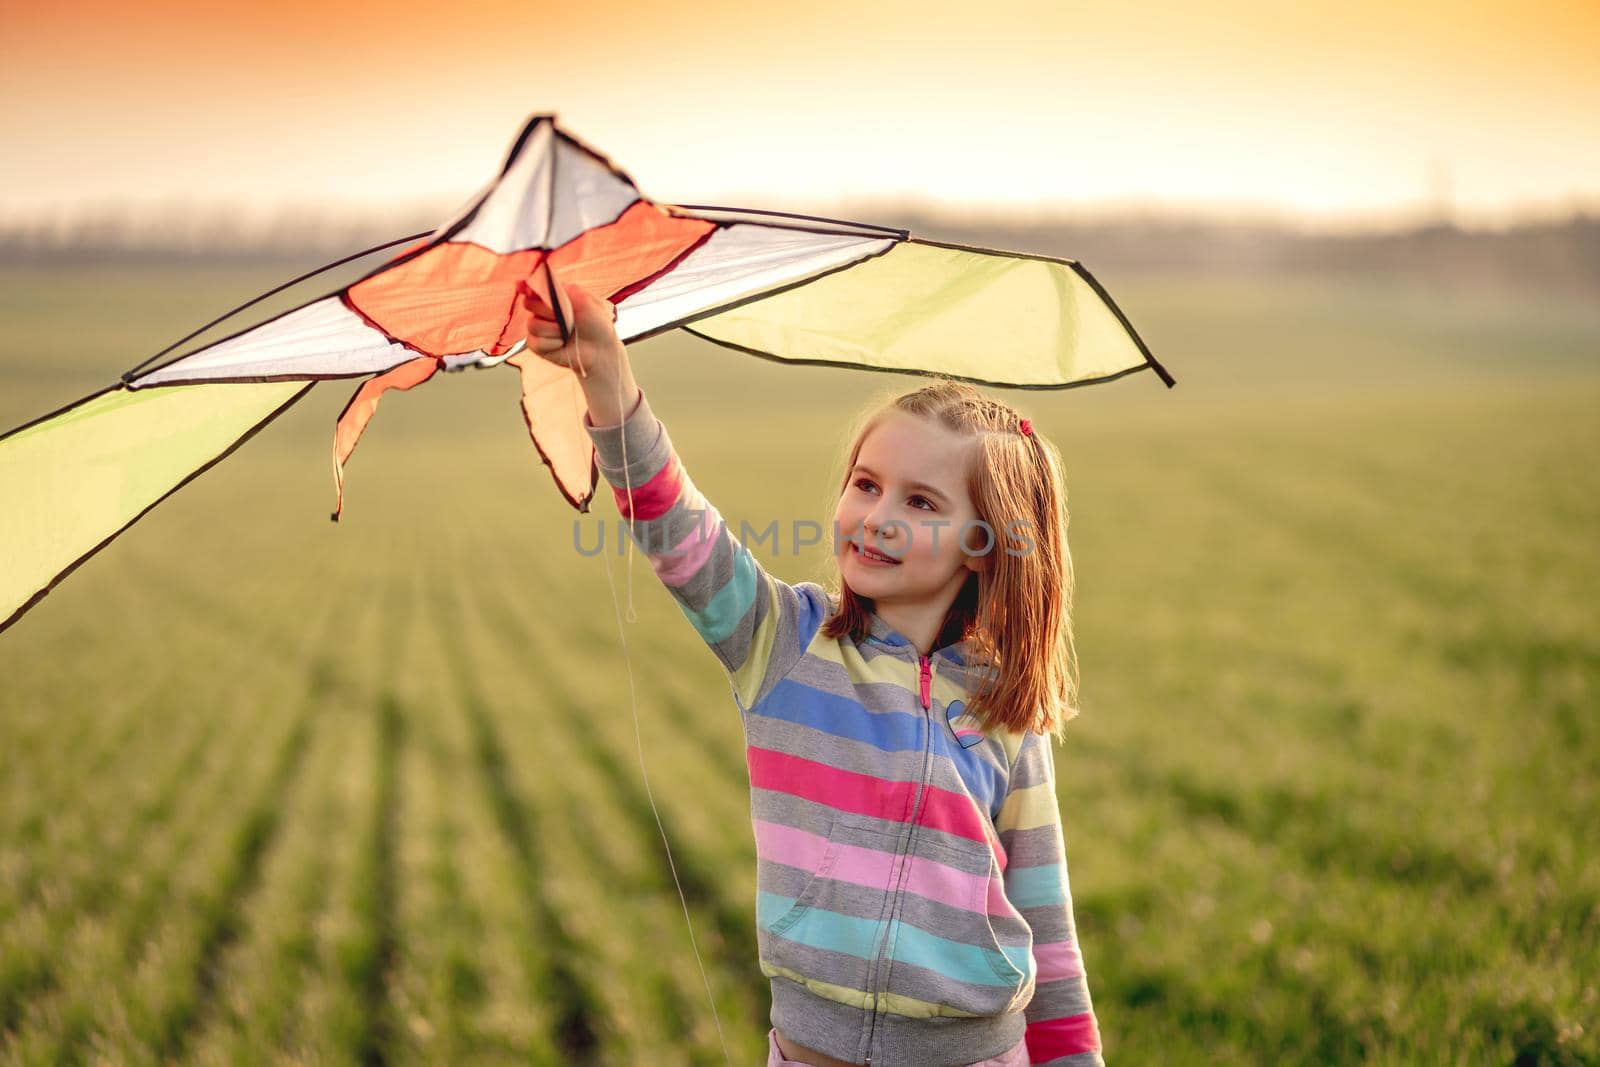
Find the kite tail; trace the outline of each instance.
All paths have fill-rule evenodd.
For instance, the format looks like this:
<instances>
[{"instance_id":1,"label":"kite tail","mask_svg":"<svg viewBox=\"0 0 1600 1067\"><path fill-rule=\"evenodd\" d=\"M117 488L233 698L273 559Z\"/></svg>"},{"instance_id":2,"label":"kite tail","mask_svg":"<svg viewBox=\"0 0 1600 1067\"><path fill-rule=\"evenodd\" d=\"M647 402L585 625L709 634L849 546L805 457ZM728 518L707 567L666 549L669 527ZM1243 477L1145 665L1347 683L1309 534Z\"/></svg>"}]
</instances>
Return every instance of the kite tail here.
<instances>
[{"instance_id":1,"label":"kite tail","mask_svg":"<svg viewBox=\"0 0 1600 1067\"><path fill-rule=\"evenodd\" d=\"M420 356L366 380L358 389L337 419L333 457L337 496L336 507L330 517L335 523L341 518L343 500L343 468L375 412L382 394L391 389L408 390L432 377L443 361L431 356Z\"/></svg>"},{"instance_id":2,"label":"kite tail","mask_svg":"<svg viewBox=\"0 0 1600 1067\"><path fill-rule=\"evenodd\" d=\"M587 513L598 481L598 472L594 465L592 443L582 428L582 419L588 407L578 374L525 350L506 359L506 364L517 369L521 376L521 407L524 423L540 458L549 469L561 493L580 513Z\"/></svg>"}]
</instances>

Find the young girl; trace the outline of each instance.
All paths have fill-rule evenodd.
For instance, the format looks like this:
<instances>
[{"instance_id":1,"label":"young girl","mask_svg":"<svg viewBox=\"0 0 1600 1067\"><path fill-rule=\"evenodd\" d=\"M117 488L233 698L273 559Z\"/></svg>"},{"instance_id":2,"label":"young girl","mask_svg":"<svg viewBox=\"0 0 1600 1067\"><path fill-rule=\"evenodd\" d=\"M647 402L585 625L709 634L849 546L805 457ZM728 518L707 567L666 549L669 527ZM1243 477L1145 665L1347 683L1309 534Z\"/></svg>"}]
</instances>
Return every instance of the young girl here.
<instances>
[{"instance_id":1,"label":"young girl","mask_svg":"<svg viewBox=\"0 0 1600 1067\"><path fill-rule=\"evenodd\" d=\"M695 486L635 380L609 303L573 286L557 293L573 335L566 345L549 314L531 323L527 346L546 360L578 371L589 409L584 421L631 537L728 674L745 731L758 866L757 931L761 971L772 983L768 1066L1101 1065L1099 1034L1076 936L1055 784L1052 739L1076 712L1065 500L1058 453L1009 407L964 384L941 380L898 398L868 419L850 447L834 515L837 593L814 583L786 584L762 568Z\"/></svg>"}]
</instances>

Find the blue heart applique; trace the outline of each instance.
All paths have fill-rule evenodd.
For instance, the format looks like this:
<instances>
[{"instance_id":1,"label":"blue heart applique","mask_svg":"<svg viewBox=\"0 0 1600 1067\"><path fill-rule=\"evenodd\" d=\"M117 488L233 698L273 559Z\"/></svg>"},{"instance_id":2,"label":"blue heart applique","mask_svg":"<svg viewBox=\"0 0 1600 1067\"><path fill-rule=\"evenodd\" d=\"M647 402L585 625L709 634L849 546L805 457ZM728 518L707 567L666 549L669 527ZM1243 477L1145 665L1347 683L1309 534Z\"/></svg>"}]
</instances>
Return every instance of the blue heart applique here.
<instances>
[{"instance_id":1,"label":"blue heart applique","mask_svg":"<svg viewBox=\"0 0 1600 1067\"><path fill-rule=\"evenodd\" d=\"M947 720L954 735L963 748L971 748L982 742L986 738L977 722L965 715L966 706L963 701L957 700L947 705Z\"/></svg>"}]
</instances>

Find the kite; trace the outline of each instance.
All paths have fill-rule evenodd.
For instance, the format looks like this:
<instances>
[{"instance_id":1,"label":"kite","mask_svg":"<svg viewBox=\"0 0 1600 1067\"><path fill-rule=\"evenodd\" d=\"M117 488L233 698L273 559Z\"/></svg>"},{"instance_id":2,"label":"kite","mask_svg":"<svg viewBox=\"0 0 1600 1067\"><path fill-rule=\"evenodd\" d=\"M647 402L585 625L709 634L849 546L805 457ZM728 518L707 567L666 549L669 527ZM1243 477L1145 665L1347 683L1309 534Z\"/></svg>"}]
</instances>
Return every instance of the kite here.
<instances>
[{"instance_id":1,"label":"kite","mask_svg":"<svg viewBox=\"0 0 1600 1067\"><path fill-rule=\"evenodd\" d=\"M580 422L587 406L576 374L525 350L530 302L556 310L555 282L604 296L617 307L617 334L627 344L676 328L740 352L791 363L939 374L1006 388L1062 388L1104 382L1147 368L1175 385L1100 284L1075 261L921 239L906 230L784 212L651 202L622 169L560 127L550 113L526 121L496 177L449 220L414 241L354 283L163 363L160 352L106 388L0 436L0 631L11 625L64 577L172 493L234 451L323 380L362 379L335 425L336 520L343 508L344 466L386 391L415 389L442 371L507 365L519 373L521 412L536 450L566 501L586 513L598 481L592 443Z\"/></svg>"}]
</instances>

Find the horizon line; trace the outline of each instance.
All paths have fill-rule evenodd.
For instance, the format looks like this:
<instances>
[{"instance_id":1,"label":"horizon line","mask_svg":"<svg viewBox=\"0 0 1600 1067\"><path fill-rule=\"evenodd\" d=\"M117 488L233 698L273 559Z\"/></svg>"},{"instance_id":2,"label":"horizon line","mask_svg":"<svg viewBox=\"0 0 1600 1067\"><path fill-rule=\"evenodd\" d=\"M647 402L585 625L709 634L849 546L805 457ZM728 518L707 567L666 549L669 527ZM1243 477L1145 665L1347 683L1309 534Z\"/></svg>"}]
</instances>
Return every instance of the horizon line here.
<instances>
[{"instance_id":1,"label":"horizon line","mask_svg":"<svg viewBox=\"0 0 1600 1067\"><path fill-rule=\"evenodd\" d=\"M1266 201L1183 200L1145 197L1106 198L1021 204L998 201L970 201L889 193L809 200L791 197L759 197L763 207L844 219L868 219L876 214L899 213L922 216L936 223L973 225L1110 223L1115 224L1155 223L1254 226L1316 234L1387 232L1442 226L1469 231L1489 231L1572 221L1600 215L1600 192L1577 193L1511 202L1490 208L1419 200L1331 212L1315 212ZM460 202L439 197L389 198L375 201L317 197L240 200L236 197L87 198L15 208L0 201L0 232L10 235L51 230L68 233L107 225L134 230L164 227L185 216L214 229L232 217L236 230L277 230L293 215L331 222L330 215L346 218L351 229L390 225L397 220L437 218L441 224L459 209ZM720 206L749 208L757 198L737 195L717 198Z\"/></svg>"}]
</instances>

